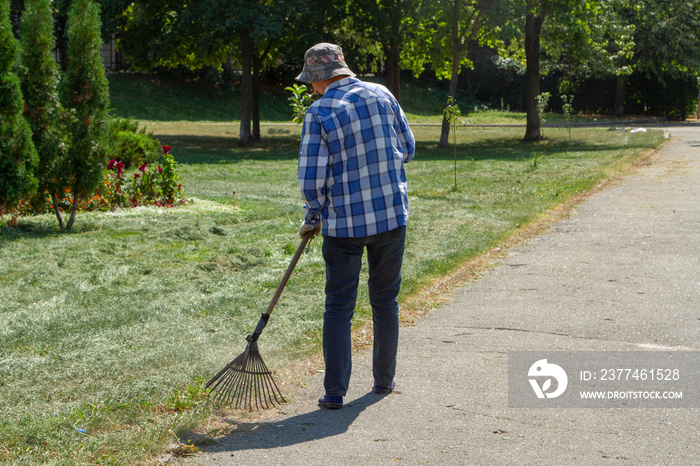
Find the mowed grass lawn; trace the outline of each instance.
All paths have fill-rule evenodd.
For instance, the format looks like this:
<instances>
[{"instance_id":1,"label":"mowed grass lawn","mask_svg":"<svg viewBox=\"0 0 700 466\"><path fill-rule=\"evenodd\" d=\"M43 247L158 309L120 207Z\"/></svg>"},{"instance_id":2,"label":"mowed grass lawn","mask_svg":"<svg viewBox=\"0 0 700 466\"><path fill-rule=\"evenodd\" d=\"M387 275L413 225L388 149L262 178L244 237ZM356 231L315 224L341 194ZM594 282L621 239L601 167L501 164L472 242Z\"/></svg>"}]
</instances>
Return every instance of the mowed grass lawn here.
<instances>
[{"instance_id":1,"label":"mowed grass lawn","mask_svg":"<svg viewBox=\"0 0 700 466\"><path fill-rule=\"evenodd\" d=\"M51 215L20 218L18 227L0 227L0 461L24 463L87 464L130 464L153 457L174 441L171 431L182 437L218 410L207 398L203 383L245 347L245 339L266 307L299 241L297 234L302 215L296 172L299 126L263 125L263 142L251 149L237 147L237 127L232 124L152 122L146 124L163 143L173 148L190 202L174 209L142 208L102 213L80 213L72 234L60 234ZM619 172L663 142L662 132L632 133L598 129L574 129L572 146L565 129L548 129L546 155L534 168L532 156L538 146L521 142L524 128L459 129L458 190L453 190L454 148L435 149L439 128L415 126L418 148L414 161L407 166L411 208L402 300L463 262L494 247L557 204ZM292 393L295 375L281 369L319 350L323 302L324 268L319 241L315 241L299 263L259 343L267 365L275 371L283 392ZM356 318L358 326L366 322L370 311L365 287L361 287Z\"/></svg>"}]
</instances>

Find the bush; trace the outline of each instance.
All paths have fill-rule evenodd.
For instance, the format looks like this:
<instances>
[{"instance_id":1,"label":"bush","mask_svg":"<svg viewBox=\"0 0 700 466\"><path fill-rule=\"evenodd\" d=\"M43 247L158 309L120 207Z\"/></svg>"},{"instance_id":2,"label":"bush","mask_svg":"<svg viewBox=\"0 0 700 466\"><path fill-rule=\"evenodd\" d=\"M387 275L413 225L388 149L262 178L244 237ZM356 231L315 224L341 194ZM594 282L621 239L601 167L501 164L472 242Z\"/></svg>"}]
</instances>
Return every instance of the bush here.
<instances>
[{"instance_id":1,"label":"bush","mask_svg":"<svg viewBox=\"0 0 700 466\"><path fill-rule=\"evenodd\" d=\"M162 146L162 154L152 162L141 162L135 173L128 170L124 163L116 159L112 159L106 168L102 169L103 180L99 187L90 195L79 198L76 210L83 211L112 211L118 208L125 208L149 205L161 207L172 207L185 204L182 182L177 169L177 163L174 159L169 146ZM51 197L47 193L41 203L20 202L19 213L26 214L47 213L53 209ZM61 213L72 211L74 199L69 187L65 187L57 200L57 207Z\"/></svg>"},{"instance_id":2,"label":"bush","mask_svg":"<svg viewBox=\"0 0 700 466\"><path fill-rule=\"evenodd\" d=\"M124 164L126 170L144 163L152 163L158 159L161 147L160 143L157 139L153 138L152 133L147 133L145 128L138 130L138 122L132 120L128 118L110 118L107 123L107 138L105 142L107 153L111 159L117 160Z\"/></svg>"},{"instance_id":3,"label":"bush","mask_svg":"<svg viewBox=\"0 0 700 466\"><path fill-rule=\"evenodd\" d=\"M171 207L185 203L181 180L177 168L177 164L169 146L161 146L159 141L144 129L138 130L138 122L126 118L110 118L106 123L108 128L106 139L102 144L111 159L107 166L97 163L102 180L90 194L79 197L76 211L107 211L122 208L150 205ZM46 213L57 209L59 214L72 211L74 197L70 186L62 188L56 197L56 209L53 208L50 194L45 192L32 203L21 200L18 209L21 214Z\"/></svg>"},{"instance_id":4,"label":"bush","mask_svg":"<svg viewBox=\"0 0 700 466\"><path fill-rule=\"evenodd\" d=\"M110 160L105 176L105 181L107 204L110 208L123 207L135 207L141 205L151 205L169 207L179 204L184 204L181 180L177 171L176 162L173 157L169 146L163 146L163 152L159 159L153 163L144 162L138 167L138 172L131 175L125 173L126 167L124 163L115 159Z\"/></svg>"}]
</instances>

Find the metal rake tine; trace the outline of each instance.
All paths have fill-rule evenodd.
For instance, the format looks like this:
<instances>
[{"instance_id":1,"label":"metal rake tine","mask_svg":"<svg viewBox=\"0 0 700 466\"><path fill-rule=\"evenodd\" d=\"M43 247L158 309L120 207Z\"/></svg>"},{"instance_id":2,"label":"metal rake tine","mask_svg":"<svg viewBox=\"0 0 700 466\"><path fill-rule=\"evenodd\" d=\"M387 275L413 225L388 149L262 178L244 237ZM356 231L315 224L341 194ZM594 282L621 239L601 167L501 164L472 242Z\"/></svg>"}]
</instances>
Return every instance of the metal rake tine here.
<instances>
[{"instance_id":1,"label":"metal rake tine","mask_svg":"<svg viewBox=\"0 0 700 466\"><path fill-rule=\"evenodd\" d=\"M240 407L241 400L243 389L247 383L246 367L249 359L249 355L236 370L236 376L234 380L232 380L230 392L230 398L229 404L233 406Z\"/></svg>"},{"instance_id":2,"label":"metal rake tine","mask_svg":"<svg viewBox=\"0 0 700 466\"><path fill-rule=\"evenodd\" d=\"M268 394L267 387L268 389L267 379L266 375L259 378L259 388L260 386L259 396L260 404L266 408L270 407L268 404L268 400L267 398Z\"/></svg>"},{"instance_id":3,"label":"metal rake tine","mask_svg":"<svg viewBox=\"0 0 700 466\"><path fill-rule=\"evenodd\" d=\"M277 395L279 391L275 383L270 370L267 367L262 359L260 359L260 366L261 372L265 374L262 379L262 382L264 386L264 393L267 394L267 399L271 405L278 404Z\"/></svg>"},{"instance_id":4,"label":"metal rake tine","mask_svg":"<svg viewBox=\"0 0 700 466\"><path fill-rule=\"evenodd\" d=\"M230 380L233 374L235 374L232 364L233 364L233 360L231 363L227 364L225 373L217 380L217 382L212 389L212 391L215 391L215 396L219 398L225 395L227 388L230 383Z\"/></svg>"},{"instance_id":5,"label":"metal rake tine","mask_svg":"<svg viewBox=\"0 0 700 466\"><path fill-rule=\"evenodd\" d=\"M243 384L241 385L242 389L240 391L239 396L237 400L236 407L241 408L249 406L250 388L250 375L248 367L249 366L250 358L248 358L242 372L243 378Z\"/></svg>"},{"instance_id":6,"label":"metal rake tine","mask_svg":"<svg viewBox=\"0 0 700 466\"><path fill-rule=\"evenodd\" d=\"M264 390L264 375L257 377L256 378L256 408L258 404L262 407L267 408L267 404L262 402L264 402L263 395L264 397ZM256 373L260 373L262 359L258 358L255 362L256 368Z\"/></svg>"},{"instance_id":7,"label":"metal rake tine","mask_svg":"<svg viewBox=\"0 0 700 466\"><path fill-rule=\"evenodd\" d=\"M261 384L263 387L263 393L266 407L268 405L273 406L277 403L275 389L276 387L272 378L270 372L262 360L260 361L261 367L265 374L261 379Z\"/></svg>"},{"instance_id":8,"label":"metal rake tine","mask_svg":"<svg viewBox=\"0 0 700 466\"><path fill-rule=\"evenodd\" d=\"M259 390L258 386L259 380L257 376L257 359L253 358L251 361L250 375L250 382L248 386L249 391L248 406L251 410L255 405L255 408L259 408L258 402Z\"/></svg>"},{"instance_id":9,"label":"metal rake tine","mask_svg":"<svg viewBox=\"0 0 700 466\"><path fill-rule=\"evenodd\" d=\"M253 409L256 393L256 386L257 379L253 371L255 360L249 362L249 366L247 368L247 374L246 395L244 407L248 409Z\"/></svg>"},{"instance_id":10,"label":"metal rake tine","mask_svg":"<svg viewBox=\"0 0 700 466\"><path fill-rule=\"evenodd\" d=\"M257 362L257 358L253 357L250 362L248 393L247 406L250 410L254 406L258 409L258 391Z\"/></svg>"},{"instance_id":11,"label":"metal rake tine","mask_svg":"<svg viewBox=\"0 0 700 466\"><path fill-rule=\"evenodd\" d=\"M256 367L256 372L260 374L256 381L256 402L263 406L264 382L264 376L265 378L263 367L264 365L261 358L259 358L255 361ZM266 403L264 407L267 407Z\"/></svg>"},{"instance_id":12,"label":"metal rake tine","mask_svg":"<svg viewBox=\"0 0 700 466\"><path fill-rule=\"evenodd\" d=\"M280 399L284 402L284 398L280 390L271 374L271 370L270 372L269 378L269 382L271 386L270 392L274 394L274 398L275 402L279 405L281 405Z\"/></svg>"},{"instance_id":13,"label":"metal rake tine","mask_svg":"<svg viewBox=\"0 0 700 466\"><path fill-rule=\"evenodd\" d=\"M217 386L218 390L216 396L221 401L226 401L229 397L230 391L235 383L237 372L235 367L231 364L228 365L228 370L222 378Z\"/></svg>"},{"instance_id":14,"label":"metal rake tine","mask_svg":"<svg viewBox=\"0 0 700 466\"><path fill-rule=\"evenodd\" d=\"M246 351L230 362L215 376L208 382L206 387L209 388L213 383L213 387L211 387L211 391L215 391L220 384L224 381L231 370L235 370L235 367L246 354Z\"/></svg>"},{"instance_id":15,"label":"metal rake tine","mask_svg":"<svg viewBox=\"0 0 700 466\"><path fill-rule=\"evenodd\" d=\"M261 405L267 408L269 407L267 397L269 393L268 390L269 387L267 377L268 379L267 368L261 358L258 362L259 369L264 374L258 379L259 385L259 397Z\"/></svg>"},{"instance_id":16,"label":"metal rake tine","mask_svg":"<svg viewBox=\"0 0 700 466\"><path fill-rule=\"evenodd\" d=\"M272 404L275 405L275 404L281 406L281 402L280 399L284 400L283 399L281 395L281 393L274 382L274 381L271 377L268 383L269 383L271 387L269 393L269 400L270 398Z\"/></svg>"},{"instance_id":17,"label":"metal rake tine","mask_svg":"<svg viewBox=\"0 0 700 466\"><path fill-rule=\"evenodd\" d=\"M226 378L222 385L221 393L221 397L222 401L227 402L230 396L231 391L234 386L238 374L235 369L231 368L229 372L227 373Z\"/></svg>"},{"instance_id":18,"label":"metal rake tine","mask_svg":"<svg viewBox=\"0 0 700 466\"><path fill-rule=\"evenodd\" d=\"M220 382L220 378L225 375L225 374L229 369L229 367L230 363L229 363L218 373L212 378L210 379L206 385L206 388L210 388L210 386L216 382L216 384L211 389L212 391L216 389L216 388Z\"/></svg>"}]
</instances>

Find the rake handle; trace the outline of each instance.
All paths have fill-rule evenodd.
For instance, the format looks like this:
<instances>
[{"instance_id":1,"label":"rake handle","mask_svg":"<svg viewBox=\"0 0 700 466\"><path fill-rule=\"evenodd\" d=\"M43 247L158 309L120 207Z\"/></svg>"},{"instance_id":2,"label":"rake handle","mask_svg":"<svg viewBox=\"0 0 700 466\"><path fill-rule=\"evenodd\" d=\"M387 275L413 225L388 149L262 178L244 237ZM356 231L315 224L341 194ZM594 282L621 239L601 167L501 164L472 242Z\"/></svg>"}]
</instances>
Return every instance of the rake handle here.
<instances>
[{"instance_id":1,"label":"rake handle","mask_svg":"<svg viewBox=\"0 0 700 466\"><path fill-rule=\"evenodd\" d=\"M302 238L301 242L296 251L291 261L266 310L262 315L253 333L246 338L249 341L256 341L262 332L282 293L295 267L308 243L312 237L312 232L307 232Z\"/></svg>"}]
</instances>

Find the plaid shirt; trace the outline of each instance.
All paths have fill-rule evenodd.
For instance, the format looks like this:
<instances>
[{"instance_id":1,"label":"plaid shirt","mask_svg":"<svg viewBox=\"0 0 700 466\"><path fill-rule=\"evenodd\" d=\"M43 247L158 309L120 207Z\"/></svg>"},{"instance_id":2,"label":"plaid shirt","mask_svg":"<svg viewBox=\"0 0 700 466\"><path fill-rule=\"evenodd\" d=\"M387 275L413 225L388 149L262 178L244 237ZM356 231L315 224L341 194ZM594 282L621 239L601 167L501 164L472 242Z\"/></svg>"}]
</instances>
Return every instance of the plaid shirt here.
<instances>
[{"instance_id":1,"label":"plaid shirt","mask_svg":"<svg viewBox=\"0 0 700 466\"><path fill-rule=\"evenodd\" d=\"M407 180L404 165L414 157L415 141L405 116L397 101L385 87L348 77L330 84L321 98L310 106L303 123L298 169L298 177L305 205L305 223L315 225L321 220L317 214L320 208L323 221L323 234L335 237L363 237L385 232L407 224L408 216Z\"/></svg>"}]
</instances>

